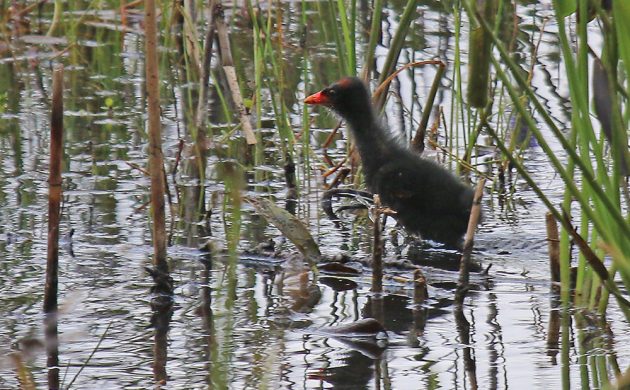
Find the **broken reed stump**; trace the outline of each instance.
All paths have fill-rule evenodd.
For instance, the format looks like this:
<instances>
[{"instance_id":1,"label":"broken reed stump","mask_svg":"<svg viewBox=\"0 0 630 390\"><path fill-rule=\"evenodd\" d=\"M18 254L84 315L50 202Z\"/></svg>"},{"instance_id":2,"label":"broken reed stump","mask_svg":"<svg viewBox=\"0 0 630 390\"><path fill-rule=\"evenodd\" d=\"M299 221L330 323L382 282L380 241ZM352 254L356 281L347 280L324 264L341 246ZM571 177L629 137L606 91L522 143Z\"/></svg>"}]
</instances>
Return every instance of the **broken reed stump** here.
<instances>
[{"instance_id":1,"label":"broken reed stump","mask_svg":"<svg viewBox=\"0 0 630 390\"><path fill-rule=\"evenodd\" d=\"M50 148L49 189L48 224L46 281L44 294L45 330L45 337L47 354L48 382L49 388L59 388L59 371L57 317L58 274L59 228L61 204L62 183L61 170L63 151L63 66L59 65L53 70L52 91L51 135Z\"/></svg>"},{"instance_id":2,"label":"broken reed stump","mask_svg":"<svg viewBox=\"0 0 630 390\"><path fill-rule=\"evenodd\" d=\"M420 269L416 269L413 276L414 286L414 296L413 301L415 305L420 305L424 303L428 297L427 284L426 279L424 275Z\"/></svg>"},{"instance_id":3,"label":"broken reed stump","mask_svg":"<svg viewBox=\"0 0 630 390\"><path fill-rule=\"evenodd\" d=\"M558 227L555 219L552 213L548 212L546 215L546 225L548 246L550 265L551 280L554 284L552 284L552 288L557 289L556 283L560 283L560 248Z\"/></svg>"},{"instance_id":4,"label":"broken reed stump","mask_svg":"<svg viewBox=\"0 0 630 390\"><path fill-rule=\"evenodd\" d=\"M162 272L168 272L168 266L166 260L166 246L167 240L165 224L165 179L161 135L160 100L157 45L157 28L155 0L146 0L145 5L145 74L147 94L148 114L149 154L149 170L151 178L151 212L153 219L153 241L154 253L153 264L156 269Z\"/></svg>"},{"instance_id":5,"label":"broken reed stump","mask_svg":"<svg viewBox=\"0 0 630 390\"><path fill-rule=\"evenodd\" d=\"M455 300L458 304L462 304L469 287L469 273L470 259L474 243L474 236L481 214L481 202L485 182L485 178L480 178L476 188L467 229L462 253L462 257L460 261L460 271L457 289L455 295Z\"/></svg>"},{"instance_id":6,"label":"broken reed stump","mask_svg":"<svg viewBox=\"0 0 630 390\"><path fill-rule=\"evenodd\" d=\"M412 329L409 335L410 336L409 340L412 346L416 347L420 347L420 337L423 333L426 325L427 313L427 309L423 305L428 297L427 282L425 277L420 268L417 268L413 274L413 286L414 290L412 311L413 325Z\"/></svg>"}]
</instances>

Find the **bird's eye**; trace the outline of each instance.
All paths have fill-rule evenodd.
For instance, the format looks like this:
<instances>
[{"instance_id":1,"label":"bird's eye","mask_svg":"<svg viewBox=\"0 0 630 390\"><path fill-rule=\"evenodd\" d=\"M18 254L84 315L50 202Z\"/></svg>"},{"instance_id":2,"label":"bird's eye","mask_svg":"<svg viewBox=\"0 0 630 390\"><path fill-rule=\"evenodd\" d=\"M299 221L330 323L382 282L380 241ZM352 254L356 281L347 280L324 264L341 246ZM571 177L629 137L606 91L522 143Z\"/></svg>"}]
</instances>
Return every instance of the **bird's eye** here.
<instances>
[{"instance_id":1,"label":"bird's eye","mask_svg":"<svg viewBox=\"0 0 630 390\"><path fill-rule=\"evenodd\" d=\"M329 89L327 92L328 95L330 96L334 96L336 93L337 92L333 89Z\"/></svg>"}]
</instances>

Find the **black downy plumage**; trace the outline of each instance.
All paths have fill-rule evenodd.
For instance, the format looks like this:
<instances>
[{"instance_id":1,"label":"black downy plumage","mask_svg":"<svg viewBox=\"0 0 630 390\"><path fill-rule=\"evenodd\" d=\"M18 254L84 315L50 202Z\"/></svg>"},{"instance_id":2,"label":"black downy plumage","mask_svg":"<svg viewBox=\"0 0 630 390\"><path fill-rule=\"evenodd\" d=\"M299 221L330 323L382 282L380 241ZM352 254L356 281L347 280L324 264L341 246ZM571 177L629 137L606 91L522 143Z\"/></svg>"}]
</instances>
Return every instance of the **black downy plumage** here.
<instances>
[{"instance_id":1,"label":"black downy plumage","mask_svg":"<svg viewBox=\"0 0 630 390\"><path fill-rule=\"evenodd\" d=\"M324 105L332 109L348 123L355 140L362 161L367 187L372 193L379 194L383 204L397 212L397 218L409 232L420 234L422 238L433 240L454 247L459 247L466 229L473 200L473 190L462 182L448 170L430 160L424 159L394 139L391 134L381 126L374 110L367 87L361 80L355 77L346 77L304 100L306 104Z\"/></svg>"}]
</instances>

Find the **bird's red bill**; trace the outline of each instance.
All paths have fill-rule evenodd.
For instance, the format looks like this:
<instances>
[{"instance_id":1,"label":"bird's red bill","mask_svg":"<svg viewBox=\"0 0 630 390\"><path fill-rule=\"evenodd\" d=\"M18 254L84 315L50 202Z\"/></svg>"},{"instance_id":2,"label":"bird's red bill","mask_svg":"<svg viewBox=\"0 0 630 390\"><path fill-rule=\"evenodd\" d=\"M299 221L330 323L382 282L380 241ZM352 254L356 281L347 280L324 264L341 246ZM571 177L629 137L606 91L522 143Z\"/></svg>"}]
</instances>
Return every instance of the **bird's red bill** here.
<instances>
[{"instance_id":1,"label":"bird's red bill","mask_svg":"<svg viewBox=\"0 0 630 390\"><path fill-rule=\"evenodd\" d=\"M319 105L324 105L329 103L330 102L329 98L320 91L307 97L304 101L304 103L308 104Z\"/></svg>"}]
</instances>

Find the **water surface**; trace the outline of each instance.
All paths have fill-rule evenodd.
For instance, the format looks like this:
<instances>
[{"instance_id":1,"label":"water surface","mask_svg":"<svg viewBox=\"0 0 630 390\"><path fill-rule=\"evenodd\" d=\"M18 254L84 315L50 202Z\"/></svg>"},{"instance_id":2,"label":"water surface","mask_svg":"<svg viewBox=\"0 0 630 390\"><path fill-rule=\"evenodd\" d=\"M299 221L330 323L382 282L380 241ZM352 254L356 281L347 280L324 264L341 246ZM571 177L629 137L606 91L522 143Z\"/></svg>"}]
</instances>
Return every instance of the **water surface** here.
<instances>
[{"instance_id":1,"label":"water surface","mask_svg":"<svg viewBox=\"0 0 630 390\"><path fill-rule=\"evenodd\" d=\"M46 258L47 216L47 182L51 67L61 60L65 65L65 127L62 235L75 234L61 245L60 276L59 350L62 382L78 388L149 388L155 384L155 353L161 349L154 325L167 327L166 358L167 388L413 388L537 388L574 387L583 382L591 358L602 355L617 359L622 372L630 361L627 323L615 308L608 313L609 331L580 324L559 308L550 289L543 206L521 179L515 177L511 195L502 199L489 183L484 200L484 221L478 232L474 260L485 268L492 264L488 275L472 274L472 287L463 310L470 325L469 340L464 340L452 306L457 272L432 266L446 257L454 265L458 258L433 248L416 255L429 282L429 299L421 306L413 305L410 269L387 269L384 312L388 343L336 338L322 332L326 327L346 324L371 316L370 272L344 279L344 289L322 278L301 279L301 264L247 263L234 256L209 256L196 249L208 240L226 248L235 213L229 204L227 172L243 172L245 195L270 196L284 207L286 194L281 147L268 88L263 89L265 128L259 130L265 146L252 168L243 161L243 145L223 112L219 93L211 92L210 114L213 130L206 174L201 180L196 176L187 109L195 92L171 56L164 56L162 98L164 145L174 212L169 260L175 287L173 311L157 320L150 304L152 281L144 269L151 265L151 235L147 209L150 182L141 169L147 162L147 138L144 130L143 37L138 33L113 31L120 22L104 14L78 24L77 47L53 59L66 45L4 36L12 48L0 58L0 93L5 101L0 119L0 356L20 351L39 388L46 388L46 356L36 341L43 340L42 300ZM311 112L310 161L305 164L302 139L296 145L299 188L297 215L306 222L325 255L345 253L360 261L370 258L371 230L365 219L345 214L346 231L339 230L321 211L323 144L337 120L325 111ZM339 77L334 44L319 17L329 11L329 3L308 3L306 51L302 50L301 8L293 3L283 4L286 46L282 60L287 82L284 97L295 133L302 131L302 97ZM521 30L516 43L523 54L522 65L532 61L526 54L540 38L532 82L554 118L567 123L568 95L552 20L539 32L544 21L551 16L548 3L533 3L516 7ZM447 118L461 113L451 111L455 40L454 17L442 2L422 2L400 62L441 57L449 66L438 97ZM390 128L404 135L413 131L435 71L431 68L403 73L393 85L384 120ZM293 246L243 202L239 252L271 238L285 254L297 253ZM246 95L252 94L253 67L251 33L242 11L227 13L234 23L233 48ZM527 168L556 202L561 198L563 187L541 151L533 144L525 153ZM394 2L387 7L377 64L381 64L403 6ZM9 358L0 359L0 388L18 388L18 379ZM558 317L565 322L565 362L552 335ZM326 153L339 162L346 152L345 136L338 136ZM466 54L468 25L464 19L459 45ZM173 182L180 138L187 140ZM227 95L221 70L214 68L214 80ZM388 240L385 257L395 260L396 252ZM41 34L34 16L28 34ZM213 211L201 219L194 205ZM142 30L138 20L131 19L130 28ZM399 257L408 259L410 249L404 249ZM595 48L602 39L593 33ZM51 9L44 8L44 25ZM309 80L302 78L307 63Z\"/></svg>"}]
</instances>

